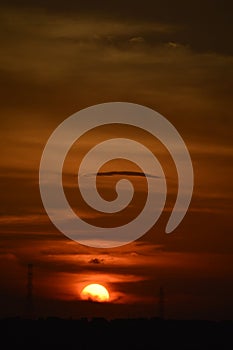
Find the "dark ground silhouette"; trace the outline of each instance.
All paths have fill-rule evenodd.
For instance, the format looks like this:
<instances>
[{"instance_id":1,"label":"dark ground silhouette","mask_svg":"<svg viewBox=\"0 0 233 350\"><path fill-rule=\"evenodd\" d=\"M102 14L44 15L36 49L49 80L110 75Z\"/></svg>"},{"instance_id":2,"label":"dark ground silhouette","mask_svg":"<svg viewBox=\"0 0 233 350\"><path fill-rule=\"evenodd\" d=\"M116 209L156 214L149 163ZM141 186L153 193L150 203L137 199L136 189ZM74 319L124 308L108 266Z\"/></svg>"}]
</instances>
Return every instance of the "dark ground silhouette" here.
<instances>
[{"instance_id":1,"label":"dark ground silhouette","mask_svg":"<svg viewBox=\"0 0 233 350\"><path fill-rule=\"evenodd\" d=\"M210 349L233 350L233 321L223 321L219 322L207 321L185 321L153 319L119 319L108 321L104 319L98 318L90 320L84 319L77 320L52 318L33 320L29 320L17 318L10 318L0 320L0 326L1 342L5 349L17 349L22 347L22 349L74 349L79 350L98 349L149 349L173 349L188 350L201 349L206 350Z\"/></svg>"}]
</instances>

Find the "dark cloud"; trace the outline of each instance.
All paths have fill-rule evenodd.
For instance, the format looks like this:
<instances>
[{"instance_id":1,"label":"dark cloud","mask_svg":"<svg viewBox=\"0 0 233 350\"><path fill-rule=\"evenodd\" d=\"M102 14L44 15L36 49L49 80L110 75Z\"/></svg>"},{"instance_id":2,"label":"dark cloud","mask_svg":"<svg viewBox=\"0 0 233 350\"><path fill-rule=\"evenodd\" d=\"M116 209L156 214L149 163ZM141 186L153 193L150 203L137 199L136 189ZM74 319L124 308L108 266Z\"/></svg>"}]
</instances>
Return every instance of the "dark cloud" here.
<instances>
[{"instance_id":1,"label":"dark cloud","mask_svg":"<svg viewBox=\"0 0 233 350\"><path fill-rule=\"evenodd\" d=\"M9 6L9 1L3 0L1 4L14 9L23 9L29 11L36 11L41 10L47 13L66 15L73 18L77 15L80 19L84 16L94 16L97 18L113 18L122 20L126 22L133 20L139 21L169 23L174 25L178 25L180 29L178 33L174 33L170 35L170 40L180 41L183 44L188 44L196 50L201 51L211 51L229 53L233 54L233 48L231 44L231 35L233 31L232 12L233 8L232 1L228 0L224 1L213 0L197 1L193 0L189 1L183 0L176 1L168 0L148 0L143 2L132 0L122 1L124 0L112 1L103 0L97 1L92 0L86 1L80 1L73 0L68 2L51 0L49 1L41 0L34 2L27 0L19 1L15 0L11 1Z\"/></svg>"},{"instance_id":2,"label":"dark cloud","mask_svg":"<svg viewBox=\"0 0 233 350\"><path fill-rule=\"evenodd\" d=\"M89 263L92 264L101 264L103 261L103 259L93 258L90 260L89 259Z\"/></svg>"},{"instance_id":3,"label":"dark cloud","mask_svg":"<svg viewBox=\"0 0 233 350\"><path fill-rule=\"evenodd\" d=\"M104 176L108 177L109 176L113 176L122 175L126 176L141 177L157 178L161 178L158 176L157 176L149 174L144 174L143 172L129 171L110 171L108 172L98 172L97 176L101 177Z\"/></svg>"}]
</instances>

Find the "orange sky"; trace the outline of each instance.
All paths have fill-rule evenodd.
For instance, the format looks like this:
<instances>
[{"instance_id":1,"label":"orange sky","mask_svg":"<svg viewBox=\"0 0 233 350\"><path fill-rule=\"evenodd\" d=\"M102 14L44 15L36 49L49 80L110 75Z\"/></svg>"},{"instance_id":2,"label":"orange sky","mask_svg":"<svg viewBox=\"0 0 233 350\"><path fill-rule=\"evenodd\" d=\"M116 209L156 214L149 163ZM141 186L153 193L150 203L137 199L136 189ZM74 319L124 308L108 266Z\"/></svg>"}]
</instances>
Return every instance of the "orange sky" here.
<instances>
[{"instance_id":1,"label":"orange sky","mask_svg":"<svg viewBox=\"0 0 233 350\"><path fill-rule=\"evenodd\" d=\"M211 10L204 4L201 14L193 0L187 9L182 1L175 8L172 2L148 1L148 8L141 11L136 2L128 1L122 16L122 2L108 4L104 0L101 11L94 5L88 8L78 2L70 1L70 9L58 2L54 10L53 1L38 1L36 6L25 0L20 8L14 0L11 5L3 5L0 18L2 52L0 57L1 91L1 157L0 276L0 316L22 314L26 290L27 263L34 263L34 295L36 307L45 315L52 313L62 316L90 315L101 310L81 302L79 294L84 285L90 283L104 283L110 291L110 303L102 309L105 316L154 316L157 312L159 287L163 284L166 295L166 317L191 318L232 318L233 307L232 220L232 73L233 56L227 6L211 4ZM83 246L68 239L55 228L46 215L39 193L38 171L43 148L53 130L66 118L81 109L98 103L124 101L145 105L161 113L177 128L188 148L193 162L195 181L193 197L189 210L180 226L170 235L165 235L165 227L175 199L177 177L174 165L166 149L145 132L130 128L102 128L86 135L69 153L65 163L63 180L68 200L84 220L110 227L129 220L140 211L146 196L145 178L128 176L135 185L135 199L130 208L114 217L97 213L87 208L80 200L75 175L78 164L87 150L96 143L107 138L129 136L149 147L159 158L167 176L169 192L164 212L155 226L139 240L123 247L111 249L96 249ZM98 178L100 193L110 199L114 197L113 186L119 175ZM101 171L139 171L132 164L116 161L106 165Z\"/></svg>"}]
</instances>

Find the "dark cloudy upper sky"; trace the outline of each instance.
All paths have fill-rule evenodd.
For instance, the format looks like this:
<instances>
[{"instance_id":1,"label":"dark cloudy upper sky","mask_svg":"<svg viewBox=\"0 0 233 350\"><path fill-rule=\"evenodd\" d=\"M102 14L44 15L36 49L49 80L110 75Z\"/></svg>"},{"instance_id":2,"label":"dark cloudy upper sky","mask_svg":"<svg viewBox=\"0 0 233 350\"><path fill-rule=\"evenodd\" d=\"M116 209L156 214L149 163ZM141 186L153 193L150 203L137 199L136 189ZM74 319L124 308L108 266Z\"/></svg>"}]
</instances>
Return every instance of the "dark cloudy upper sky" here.
<instances>
[{"instance_id":1,"label":"dark cloudy upper sky","mask_svg":"<svg viewBox=\"0 0 233 350\"><path fill-rule=\"evenodd\" d=\"M0 283L1 316L23 314L23 303L26 293L26 268L28 263L34 263L34 299L43 314L66 315L91 314L92 308L79 301L80 289L87 283L104 283L111 292L111 301L104 313L109 316L155 315L160 284L165 288L167 317L232 318L233 307L232 258L232 125L233 56L232 39L232 1L130 1L3 1L1 2L0 21L1 128L0 132L1 152ZM76 111L94 104L114 101L133 102L151 107L166 117L179 130L190 152L194 167L195 187L189 211L181 224L172 235L165 235L164 229L175 198L176 180L174 164L163 148L148 135L133 129L100 129L98 135L88 134L77 154L75 145L65 164L64 184L67 196L83 219L109 226L128 220L140 211L140 206L145 200L145 184L139 168L119 162L107 165L101 171L112 176L99 176L97 180L102 194L110 199L114 196L112 188L119 176L130 178L137 189L134 204L121 216L111 217L92 212L83 204L79 206L80 199L75 191L77 163L88 149L96 143L109 137L130 136L143 143L159 156L168 178L170 193L163 215L154 228L139 240L122 248L102 250L85 247L68 239L58 232L46 216L39 194L38 172L42 151L49 136L59 123Z\"/></svg>"}]
</instances>

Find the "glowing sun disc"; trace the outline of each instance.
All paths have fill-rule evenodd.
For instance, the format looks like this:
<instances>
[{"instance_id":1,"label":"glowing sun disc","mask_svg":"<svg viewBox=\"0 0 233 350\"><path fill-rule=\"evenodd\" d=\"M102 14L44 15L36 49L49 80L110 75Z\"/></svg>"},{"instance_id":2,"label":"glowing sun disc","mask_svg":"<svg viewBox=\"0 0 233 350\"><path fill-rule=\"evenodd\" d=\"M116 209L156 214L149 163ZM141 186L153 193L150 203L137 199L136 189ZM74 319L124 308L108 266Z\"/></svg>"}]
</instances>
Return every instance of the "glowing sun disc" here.
<instances>
[{"instance_id":1,"label":"glowing sun disc","mask_svg":"<svg viewBox=\"0 0 233 350\"><path fill-rule=\"evenodd\" d=\"M89 300L101 302L105 302L109 300L109 293L107 289L103 286L99 284L88 284L81 292L81 296L83 300Z\"/></svg>"}]
</instances>

